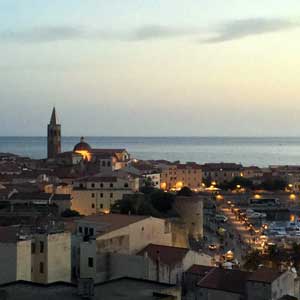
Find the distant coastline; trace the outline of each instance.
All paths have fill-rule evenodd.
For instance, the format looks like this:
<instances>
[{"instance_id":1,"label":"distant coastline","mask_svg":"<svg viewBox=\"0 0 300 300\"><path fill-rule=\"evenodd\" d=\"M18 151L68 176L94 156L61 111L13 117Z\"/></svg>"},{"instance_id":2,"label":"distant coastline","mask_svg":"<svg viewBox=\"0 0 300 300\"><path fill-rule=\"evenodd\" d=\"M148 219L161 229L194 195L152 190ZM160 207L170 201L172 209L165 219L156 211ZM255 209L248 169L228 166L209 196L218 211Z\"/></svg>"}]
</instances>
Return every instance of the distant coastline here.
<instances>
[{"instance_id":1,"label":"distant coastline","mask_svg":"<svg viewBox=\"0 0 300 300\"><path fill-rule=\"evenodd\" d=\"M140 159L164 159L172 161L179 160L183 162L190 161L194 161L199 163L212 162L232 162L241 163L244 165L256 165L262 167L279 164L300 164L300 137L161 137L111 137L107 136L95 137L85 137L89 143L95 147L104 148L126 148L131 153L133 157ZM42 158L46 157L46 137L34 137L8 136L6 137L0 137L0 152L10 152L34 158ZM78 142L80 136L74 137L62 136L62 145L63 151L72 150L73 146Z\"/></svg>"}]
</instances>

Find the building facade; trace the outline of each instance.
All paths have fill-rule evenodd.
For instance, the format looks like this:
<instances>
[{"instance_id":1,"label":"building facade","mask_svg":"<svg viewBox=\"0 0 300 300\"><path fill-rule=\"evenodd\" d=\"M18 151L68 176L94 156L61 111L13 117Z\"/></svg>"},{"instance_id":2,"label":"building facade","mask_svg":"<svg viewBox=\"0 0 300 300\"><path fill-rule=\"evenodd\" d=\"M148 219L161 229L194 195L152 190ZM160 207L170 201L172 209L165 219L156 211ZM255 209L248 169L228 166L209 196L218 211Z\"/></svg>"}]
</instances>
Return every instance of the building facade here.
<instances>
[{"instance_id":1,"label":"building facade","mask_svg":"<svg viewBox=\"0 0 300 300\"><path fill-rule=\"evenodd\" d=\"M87 215L95 214L101 212L105 213L109 213L112 205L118 200L121 200L125 194L129 194L133 193L130 181L126 179L111 175L99 175L95 176L87 177L74 181L73 185L72 198L72 209L77 210L80 214Z\"/></svg>"},{"instance_id":2,"label":"building facade","mask_svg":"<svg viewBox=\"0 0 300 300\"><path fill-rule=\"evenodd\" d=\"M161 180L161 188L164 190L179 190L183 187L188 187L191 189L196 190L201 188L202 180L202 173L201 166L195 163L179 164L167 164L162 167L161 177L160 182Z\"/></svg>"}]
</instances>

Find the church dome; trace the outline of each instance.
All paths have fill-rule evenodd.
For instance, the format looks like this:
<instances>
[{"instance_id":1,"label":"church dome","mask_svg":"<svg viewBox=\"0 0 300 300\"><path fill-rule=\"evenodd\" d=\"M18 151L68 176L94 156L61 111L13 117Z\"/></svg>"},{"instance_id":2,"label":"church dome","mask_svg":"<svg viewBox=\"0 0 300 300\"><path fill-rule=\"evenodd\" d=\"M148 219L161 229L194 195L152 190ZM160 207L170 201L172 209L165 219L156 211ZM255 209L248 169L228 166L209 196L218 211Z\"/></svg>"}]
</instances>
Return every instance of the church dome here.
<instances>
[{"instance_id":1,"label":"church dome","mask_svg":"<svg viewBox=\"0 0 300 300\"><path fill-rule=\"evenodd\" d=\"M84 151L91 152L91 148L89 144L84 141L84 137L81 137L80 142L74 146L73 152L77 152Z\"/></svg>"}]
</instances>

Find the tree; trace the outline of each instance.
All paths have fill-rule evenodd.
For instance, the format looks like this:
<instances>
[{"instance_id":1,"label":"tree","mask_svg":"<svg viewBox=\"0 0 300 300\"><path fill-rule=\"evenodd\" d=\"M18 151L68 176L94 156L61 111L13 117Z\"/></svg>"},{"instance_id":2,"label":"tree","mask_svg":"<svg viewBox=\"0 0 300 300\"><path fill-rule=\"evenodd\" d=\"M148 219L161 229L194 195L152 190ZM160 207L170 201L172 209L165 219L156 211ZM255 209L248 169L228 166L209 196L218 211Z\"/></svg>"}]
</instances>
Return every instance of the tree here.
<instances>
[{"instance_id":1,"label":"tree","mask_svg":"<svg viewBox=\"0 0 300 300\"><path fill-rule=\"evenodd\" d=\"M152 193L149 196L150 201L153 207L154 208L159 212L163 214L165 214L170 210L172 209L174 201L175 201L175 195L171 193L165 192L164 192L161 190L157 190Z\"/></svg>"},{"instance_id":2,"label":"tree","mask_svg":"<svg viewBox=\"0 0 300 300\"><path fill-rule=\"evenodd\" d=\"M234 177L231 181L222 183L218 187L224 190L231 190L236 189L238 185L242 187L243 188L247 188L252 189L253 187L253 182L250 180L246 178L242 177Z\"/></svg>"},{"instance_id":3,"label":"tree","mask_svg":"<svg viewBox=\"0 0 300 300\"><path fill-rule=\"evenodd\" d=\"M280 178L269 178L262 182L261 187L262 188L266 190L274 191L275 190L285 190L286 186L287 186L287 182L284 180Z\"/></svg>"},{"instance_id":4,"label":"tree","mask_svg":"<svg viewBox=\"0 0 300 300\"><path fill-rule=\"evenodd\" d=\"M246 268L248 270L256 270L261 263L261 258L258 250L253 250L255 251L250 252L245 258L246 263L245 261L244 268Z\"/></svg>"},{"instance_id":5,"label":"tree","mask_svg":"<svg viewBox=\"0 0 300 300\"><path fill-rule=\"evenodd\" d=\"M177 195L180 196L184 196L189 197L193 196L194 193L193 192L190 188L186 187L184 187L179 191L178 190Z\"/></svg>"}]
</instances>

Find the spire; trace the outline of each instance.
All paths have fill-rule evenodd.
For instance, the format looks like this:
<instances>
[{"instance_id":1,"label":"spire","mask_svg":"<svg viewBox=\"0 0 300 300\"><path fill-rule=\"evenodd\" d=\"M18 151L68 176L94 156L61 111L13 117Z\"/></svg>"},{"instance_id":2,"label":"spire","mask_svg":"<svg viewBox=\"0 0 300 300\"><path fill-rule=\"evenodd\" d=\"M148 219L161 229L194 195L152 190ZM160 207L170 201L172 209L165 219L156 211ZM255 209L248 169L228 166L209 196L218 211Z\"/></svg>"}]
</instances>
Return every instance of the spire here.
<instances>
[{"instance_id":1,"label":"spire","mask_svg":"<svg viewBox=\"0 0 300 300\"><path fill-rule=\"evenodd\" d=\"M50 121L51 126L52 125L57 125L57 120L55 107L53 107L52 113Z\"/></svg>"}]
</instances>

